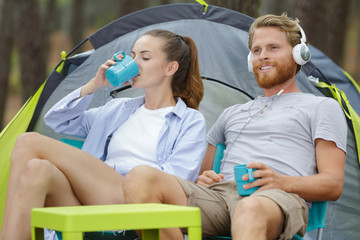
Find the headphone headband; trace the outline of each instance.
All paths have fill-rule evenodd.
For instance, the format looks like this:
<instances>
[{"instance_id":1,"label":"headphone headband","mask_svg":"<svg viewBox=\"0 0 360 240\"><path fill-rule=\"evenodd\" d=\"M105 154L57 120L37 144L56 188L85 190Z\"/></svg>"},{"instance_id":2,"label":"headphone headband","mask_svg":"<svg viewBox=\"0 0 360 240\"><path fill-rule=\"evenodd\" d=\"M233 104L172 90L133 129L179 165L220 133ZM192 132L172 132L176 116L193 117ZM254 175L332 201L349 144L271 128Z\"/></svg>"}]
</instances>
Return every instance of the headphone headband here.
<instances>
[{"instance_id":1,"label":"headphone headband","mask_svg":"<svg viewBox=\"0 0 360 240\"><path fill-rule=\"evenodd\" d=\"M297 22L296 24L300 31L301 36L300 41L304 43L306 43L307 40L306 37L305 33L301 27Z\"/></svg>"}]
</instances>

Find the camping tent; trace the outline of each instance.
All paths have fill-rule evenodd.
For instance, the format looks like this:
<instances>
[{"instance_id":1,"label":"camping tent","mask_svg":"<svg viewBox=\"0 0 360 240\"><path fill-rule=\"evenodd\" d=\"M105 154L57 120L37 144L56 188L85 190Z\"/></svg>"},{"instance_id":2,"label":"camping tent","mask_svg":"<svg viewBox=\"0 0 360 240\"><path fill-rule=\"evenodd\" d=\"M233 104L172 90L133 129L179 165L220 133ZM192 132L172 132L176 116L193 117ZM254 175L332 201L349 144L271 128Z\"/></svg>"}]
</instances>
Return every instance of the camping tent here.
<instances>
[{"instance_id":1,"label":"camping tent","mask_svg":"<svg viewBox=\"0 0 360 240\"><path fill-rule=\"evenodd\" d=\"M171 4L147 9L130 14L115 21L105 26L83 41L90 41L94 49L74 56L70 53L52 73L38 91L23 107L14 119L0 135L0 145L1 149L0 158L0 216L2 216L5 198L11 150L18 135L25 131L36 131L57 139L70 136L63 136L55 133L44 124L43 117L47 110L68 93L81 86L94 76L99 66L115 52L123 49L128 55L136 39L149 29L167 29L182 35L190 36L196 43L198 47L201 76L205 79L205 95L200 107L207 120L207 130L212 125L217 117L225 107L235 103L244 102L263 93L257 85L252 73L248 72L246 59L248 52L247 42L248 38L247 31L253 19L238 12L214 6L208 6L205 12L204 5L194 4ZM358 150L355 140L353 122L349 121L345 184L343 193L339 200L328 204L324 239L360 239L360 230L357 225L360 221L360 175L358 159ZM334 84L344 92L355 113L360 114L360 97L359 88L351 77L320 51L311 45L312 60L304 66L297 76L297 84L300 90L322 96L326 91L315 86L309 79L318 79L327 83ZM135 96L142 94L140 90L129 88L106 87L96 92L90 107L100 106L114 97ZM346 101L342 100L345 108ZM313 237L311 232L308 237Z\"/></svg>"}]
</instances>

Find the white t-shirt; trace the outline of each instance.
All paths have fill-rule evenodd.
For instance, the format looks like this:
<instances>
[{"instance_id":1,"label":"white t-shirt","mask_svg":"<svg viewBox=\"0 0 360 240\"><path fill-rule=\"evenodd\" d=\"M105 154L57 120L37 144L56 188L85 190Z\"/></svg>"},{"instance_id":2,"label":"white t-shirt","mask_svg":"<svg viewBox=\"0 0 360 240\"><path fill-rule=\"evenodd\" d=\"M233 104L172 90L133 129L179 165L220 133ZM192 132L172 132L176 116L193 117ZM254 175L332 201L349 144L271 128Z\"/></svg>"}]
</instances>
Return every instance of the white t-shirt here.
<instances>
[{"instance_id":1,"label":"white t-shirt","mask_svg":"<svg viewBox=\"0 0 360 240\"><path fill-rule=\"evenodd\" d=\"M225 176L224 180L234 180L233 167L239 164L245 164L249 162L262 162L273 169L278 173L293 176L306 176L316 174L315 144L315 140L319 138L335 142L338 148L346 152L347 128L346 121L342 110L340 106L334 99L323 97L318 97L311 94L301 93L289 93L278 96L266 97L259 97L253 101L233 106L226 109L208 133L208 142L213 145L220 143L226 146L221 164L221 172ZM252 117L243 130L243 127L250 115Z\"/></svg>"},{"instance_id":2,"label":"white t-shirt","mask_svg":"<svg viewBox=\"0 0 360 240\"><path fill-rule=\"evenodd\" d=\"M135 111L114 133L109 143L107 159L105 161L109 166L115 168L116 171L124 175L136 166L141 165L147 165L159 169L156 160L156 151L160 132L166 120L165 115L171 111L172 111L173 107L168 107L152 110L146 109L143 105Z\"/></svg>"}]
</instances>

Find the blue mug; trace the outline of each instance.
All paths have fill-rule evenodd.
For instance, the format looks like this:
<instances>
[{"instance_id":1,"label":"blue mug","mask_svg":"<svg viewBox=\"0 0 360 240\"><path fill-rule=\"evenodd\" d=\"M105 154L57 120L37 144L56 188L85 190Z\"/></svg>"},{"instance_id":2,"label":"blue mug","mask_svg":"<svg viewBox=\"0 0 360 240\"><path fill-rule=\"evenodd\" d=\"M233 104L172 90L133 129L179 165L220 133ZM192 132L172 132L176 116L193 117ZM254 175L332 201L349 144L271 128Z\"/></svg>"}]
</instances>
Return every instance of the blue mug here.
<instances>
[{"instance_id":1,"label":"blue mug","mask_svg":"<svg viewBox=\"0 0 360 240\"><path fill-rule=\"evenodd\" d=\"M129 81L133 78L137 76L139 73L139 68L135 60L131 57L126 55L124 51L121 51L113 55L114 59L117 63L106 70L106 77L110 84L114 86L119 86ZM122 54L124 56L121 61L116 58L118 54Z\"/></svg>"},{"instance_id":2,"label":"blue mug","mask_svg":"<svg viewBox=\"0 0 360 240\"><path fill-rule=\"evenodd\" d=\"M259 187L254 187L249 189L245 189L244 190L243 185L254 181L258 178L254 178L253 176L253 172L257 169L247 168L245 163L240 165L234 166L234 172L237 188L239 195L243 196L247 196L251 194L256 191ZM249 180L247 181L243 181L242 178L244 174L248 174L249 176Z\"/></svg>"}]
</instances>

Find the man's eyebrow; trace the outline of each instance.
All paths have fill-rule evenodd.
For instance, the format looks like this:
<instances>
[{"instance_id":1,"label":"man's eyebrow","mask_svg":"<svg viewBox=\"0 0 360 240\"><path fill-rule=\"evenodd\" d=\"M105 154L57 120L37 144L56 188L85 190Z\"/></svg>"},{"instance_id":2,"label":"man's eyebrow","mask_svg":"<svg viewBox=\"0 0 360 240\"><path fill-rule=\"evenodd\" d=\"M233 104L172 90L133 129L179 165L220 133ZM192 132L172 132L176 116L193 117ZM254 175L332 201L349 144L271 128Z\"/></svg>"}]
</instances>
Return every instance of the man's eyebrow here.
<instances>
[{"instance_id":1,"label":"man's eyebrow","mask_svg":"<svg viewBox=\"0 0 360 240\"><path fill-rule=\"evenodd\" d=\"M265 45L265 47L278 46L282 44L278 43L277 43L273 42L275 43L270 43ZM250 50L257 48L261 48L257 45L253 45L251 49Z\"/></svg>"}]
</instances>

